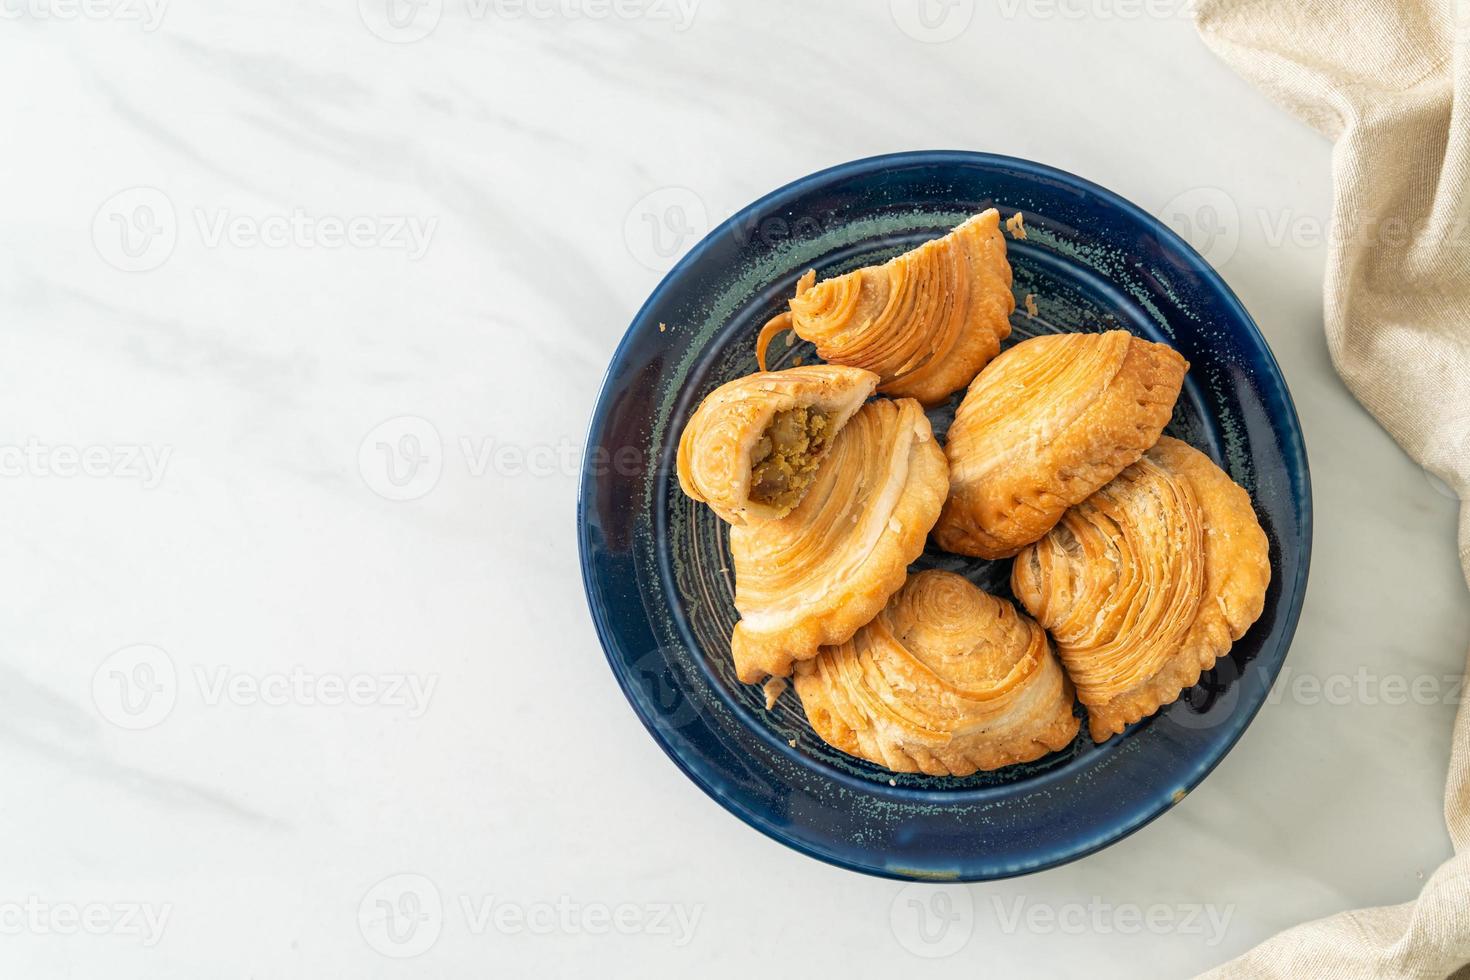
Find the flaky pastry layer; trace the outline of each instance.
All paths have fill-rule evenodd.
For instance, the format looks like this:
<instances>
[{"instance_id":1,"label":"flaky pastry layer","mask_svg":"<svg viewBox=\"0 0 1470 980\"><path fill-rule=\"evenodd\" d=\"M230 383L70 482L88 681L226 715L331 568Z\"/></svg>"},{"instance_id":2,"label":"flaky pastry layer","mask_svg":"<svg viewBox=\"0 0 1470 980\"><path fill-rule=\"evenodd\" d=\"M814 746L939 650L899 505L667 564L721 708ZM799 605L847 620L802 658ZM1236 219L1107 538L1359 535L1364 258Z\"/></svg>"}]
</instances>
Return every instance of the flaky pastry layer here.
<instances>
[{"instance_id":1,"label":"flaky pastry layer","mask_svg":"<svg viewBox=\"0 0 1470 980\"><path fill-rule=\"evenodd\" d=\"M1046 533L1069 507L1085 499L1151 448L1169 420L1189 364L1168 346L1141 340L1122 330L1104 333L1047 335L1022 342L995 359L969 387L945 439L951 470L951 491L935 533L936 542L947 551L992 559L1010 556Z\"/></svg>"},{"instance_id":2,"label":"flaky pastry layer","mask_svg":"<svg viewBox=\"0 0 1470 980\"><path fill-rule=\"evenodd\" d=\"M797 335L814 344L822 360L870 370L880 375L879 392L894 397L912 397L931 407L969 383L998 352L1000 342L1010 334L1009 316L1016 306L1011 290L1012 275L997 211L990 209L965 221L943 237L928 242L889 261L817 282L813 271L802 278L788 311L763 330L759 351L762 361L772 328L793 328Z\"/></svg>"},{"instance_id":3,"label":"flaky pastry layer","mask_svg":"<svg viewBox=\"0 0 1470 980\"><path fill-rule=\"evenodd\" d=\"M1267 538L1256 517L1249 496L1204 454L1177 440L1164 436L1146 455L1082 503L1071 508L1052 531L1016 556L1011 585L1018 599L1053 636L1060 657L1088 713L1091 736L1099 743L1177 699L1239 639L1261 614L1271 574Z\"/></svg>"},{"instance_id":4,"label":"flaky pastry layer","mask_svg":"<svg viewBox=\"0 0 1470 980\"><path fill-rule=\"evenodd\" d=\"M1006 601L989 595L954 573L930 569L913 575L876 618L846 643L823 649L816 658L797 664L794 684L815 732L835 748L895 771L959 776L1033 760L1071 744L1080 726L1073 712L1073 691L1040 627Z\"/></svg>"},{"instance_id":5,"label":"flaky pastry layer","mask_svg":"<svg viewBox=\"0 0 1470 980\"><path fill-rule=\"evenodd\" d=\"M789 676L794 662L814 657L821 646L844 642L878 613L890 596L904 584L907 566L920 555L948 489L947 465L921 407L915 400L877 400L865 404L843 428L801 503L786 517L775 520L752 519L729 530L736 582L735 605L741 616L732 636L732 652L740 681L752 684L767 675Z\"/></svg>"}]
</instances>

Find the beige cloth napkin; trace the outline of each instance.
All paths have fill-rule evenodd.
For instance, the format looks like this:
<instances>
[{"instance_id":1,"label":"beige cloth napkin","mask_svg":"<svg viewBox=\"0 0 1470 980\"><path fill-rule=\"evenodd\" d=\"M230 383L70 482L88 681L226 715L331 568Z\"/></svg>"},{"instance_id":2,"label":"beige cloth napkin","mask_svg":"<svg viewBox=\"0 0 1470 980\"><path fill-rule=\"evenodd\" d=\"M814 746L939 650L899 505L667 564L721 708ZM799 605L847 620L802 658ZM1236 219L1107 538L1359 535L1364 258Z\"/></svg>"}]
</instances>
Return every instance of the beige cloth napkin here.
<instances>
[{"instance_id":1,"label":"beige cloth napkin","mask_svg":"<svg viewBox=\"0 0 1470 980\"><path fill-rule=\"evenodd\" d=\"M1334 364L1354 394L1413 458L1456 490L1462 502L1459 537L1461 561L1470 578L1470 478L1470 0L1201 0L1196 14L1199 31L1213 51L1284 107L1333 140L1333 230L1324 288L1325 331ZM1433 874L1414 903L1346 912L1290 929L1206 977L1444 978L1470 961L1470 707L1460 708L1455 727L1444 811L1456 855Z\"/></svg>"}]
</instances>

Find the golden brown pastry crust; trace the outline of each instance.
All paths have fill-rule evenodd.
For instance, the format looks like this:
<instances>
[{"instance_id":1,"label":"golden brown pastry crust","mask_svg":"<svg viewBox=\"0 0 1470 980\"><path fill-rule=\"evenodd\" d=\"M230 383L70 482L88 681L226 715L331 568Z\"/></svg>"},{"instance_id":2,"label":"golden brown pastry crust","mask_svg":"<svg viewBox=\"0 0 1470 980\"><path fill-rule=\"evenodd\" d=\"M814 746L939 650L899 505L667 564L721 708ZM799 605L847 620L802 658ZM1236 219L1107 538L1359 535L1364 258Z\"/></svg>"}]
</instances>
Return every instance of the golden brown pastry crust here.
<instances>
[{"instance_id":1,"label":"golden brown pastry crust","mask_svg":"<svg viewBox=\"0 0 1470 980\"><path fill-rule=\"evenodd\" d=\"M744 523L747 517L771 519L784 517L793 507L774 507L751 498L752 451L777 413L795 408L814 408L832 414L826 453L839 430L873 392L879 377L861 369L831 365L815 365L749 375L722 385L709 394L692 415L681 436L677 457L678 478L685 493L695 500L707 503L722 519L733 524Z\"/></svg>"},{"instance_id":2,"label":"golden brown pastry crust","mask_svg":"<svg viewBox=\"0 0 1470 980\"><path fill-rule=\"evenodd\" d=\"M1170 418L1189 364L1168 346L1139 339L1122 330L1104 333L1047 335L1022 342L995 359L972 383L947 434L946 454L951 466L951 493L934 533L937 544L949 552L994 559L1010 556L1046 533L1068 509L1105 484L1153 445Z\"/></svg>"},{"instance_id":3,"label":"golden brown pastry crust","mask_svg":"<svg viewBox=\"0 0 1470 980\"><path fill-rule=\"evenodd\" d=\"M845 644L824 648L816 658L796 665L795 686L814 731L832 746L895 771L961 776L1040 758L1071 743L1080 726L1073 712L1073 690L1040 627L1004 600L986 594L959 575L931 569L913 575L876 618Z\"/></svg>"},{"instance_id":4,"label":"golden brown pastry crust","mask_svg":"<svg viewBox=\"0 0 1470 980\"><path fill-rule=\"evenodd\" d=\"M815 656L821 646L843 642L874 617L905 581L907 565L920 555L948 489L947 465L918 402L906 400L868 402L846 424L799 506L780 520L750 520L729 530L736 581L735 605L742 617L732 636L732 652L740 681L752 684L766 675L788 676L794 662Z\"/></svg>"},{"instance_id":5,"label":"golden brown pastry crust","mask_svg":"<svg viewBox=\"0 0 1470 980\"><path fill-rule=\"evenodd\" d=\"M802 338L814 343L822 360L872 370L881 376L879 392L894 397L912 397L931 407L963 387L998 353L1000 341L1010 334L1009 316L1015 306L1005 240L999 229L999 214L992 208L965 221L943 237L928 242L881 265L869 266L816 283L814 271L803 277L787 313L768 324L757 351L762 361L773 328L791 327Z\"/></svg>"},{"instance_id":6,"label":"golden brown pastry crust","mask_svg":"<svg viewBox=\"0 0 1470 980\"><path fill-rule=\"evenodd\" d=\"M1048 535L1021 552L1012 570L1012 588L1019 600L1053 636L1060 656L1088 713L1091 736L1100 742L1172 702L1240 638L1261 613L1271 573L1267 539L1256 518L1249 496L1205 455L1174 438L1165 437L1141 459L1092 496L1071 509Z\"/></svg>"}]
</instances>

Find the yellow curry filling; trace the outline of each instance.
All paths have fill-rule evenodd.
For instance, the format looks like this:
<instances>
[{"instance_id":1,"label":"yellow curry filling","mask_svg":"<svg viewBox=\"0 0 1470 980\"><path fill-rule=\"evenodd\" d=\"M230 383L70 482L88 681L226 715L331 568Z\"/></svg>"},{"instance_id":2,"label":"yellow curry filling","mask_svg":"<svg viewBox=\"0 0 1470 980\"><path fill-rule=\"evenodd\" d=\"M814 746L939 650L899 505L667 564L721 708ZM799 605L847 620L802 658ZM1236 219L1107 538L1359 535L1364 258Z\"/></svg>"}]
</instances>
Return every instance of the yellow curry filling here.
<instances>
[{"instance_id":1,"label":"yellow curry filling","mask_svg":"<svg viewBox=\"0 0 1470 980\"><path fill-rule=\"evenodd\" d=\"M802 406L777 413L752 452L751 500L786 511L798 504L816 474L819 463L827 447L831 418L829 414Z\"/></svg>"}]
</instances>

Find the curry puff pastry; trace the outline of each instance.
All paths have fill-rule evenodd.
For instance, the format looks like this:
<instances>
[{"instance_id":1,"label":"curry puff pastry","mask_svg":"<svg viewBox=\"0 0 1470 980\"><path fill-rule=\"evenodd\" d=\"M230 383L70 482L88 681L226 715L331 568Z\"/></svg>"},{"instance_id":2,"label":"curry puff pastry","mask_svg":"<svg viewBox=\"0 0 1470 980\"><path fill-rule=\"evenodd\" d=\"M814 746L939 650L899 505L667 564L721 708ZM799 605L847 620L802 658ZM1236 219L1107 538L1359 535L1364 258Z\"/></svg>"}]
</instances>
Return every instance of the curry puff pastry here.
<instances>
[{"instance_id":1,"label":"curry puff pastry","mask_svg":"<svg viewBox=\"0 0 1470 980\"><path fill-rule=\"evenodd\" d=\"M877 400L864 405L842 429L800 503L786 517L776 520L750 520L729 530L735 576L735 605L741 616L732 636L732 651L739 680L752 684L766 675L788 676L795 661L813 658L821 646L844 642L873 618L905 581L907 565L920 555L949 488L946 463L920 405L912 400Z\"/></svg>"},{"instance_id":2,"label":"curry puff pastry","mask_svg":"<svg viewBox=\"0 0 1470 980\"><path fill-rule=\"evenodd\" d=\"M769 340L787 328L814 345L823 361L871 370L881 376L879 392L895 397L912 397L931 407L969 383L998 352L1000 342L1010 334L1009 316L1016 304L1011 291L1012 274L997 211L992 208L967 220L945 236L928 242L881 265L869 266L817 283L811 270L799 281L788 311L771 320L761 332L757 353L763 368Z\"/></svg>"},{"instance_id":3,"label":"curry puff pastry","mask_svg":"<svg viewBox=\"0 0 1470 980\"><path fill-rule=\"evenodd\" d=\"M1270 576L1267 539L1256 519L1249 496L1205 455L1178 440L1165 437L1141 459L1084 502L1072 508L1048 535L1019 554L1012 570L1012 588L1019 600L1053 636L1060 656L1088 713L1091 736L1100 742L1172 702L1240 638L1261 613Z\"/></svg>"},{"instance_id":4,"label":"curry puff pastry","mask_svg":"<svg viewBox=\"0 0 1470 980\"><path fill-rule=\"evenodd\" d=\"M1047 335L1022 342L995 359L972 383L947 434L946 454L951 468L951 493L934 533L937 543L946 551L992 559L1010 556L1048 532L1071 505L1079 503L1143 455L1156 441L1171 416L1189 364L1170 347L1138 339L1123 330L1104 333Z\"/></svg>"},{"instance_id":5,"label":"curry puff pastry","mask_svg":"<svg viewBox=\"0 0 1470 980\"><path fill-rule=\"evenodd\" d=\"M873 391L879 378L869 371L841 366L819 365L751 375L724 384L704 399L681 434L677 459L678 477L686 495L708 504L724 521L743 524L747 517L773 519L784 517L799 503L840 431Z\"/></svg>"},{"instance_id":6,"label":"curry puff pastry","mask_svg":"<svg viewBox=\"0 0 1470 980\"><path fill-rule=\"evenodd\" d=\"M1073 691L1042 629L1004 600L990 596L957 574L930 569L913 575L876 618L845 643L824 649L816 658L796 665L795 686L814 730L832 746L895 771L960 776L1034 760L1071 744L1080 726L1073 712Z\"/></svg>"}]
</instances>

